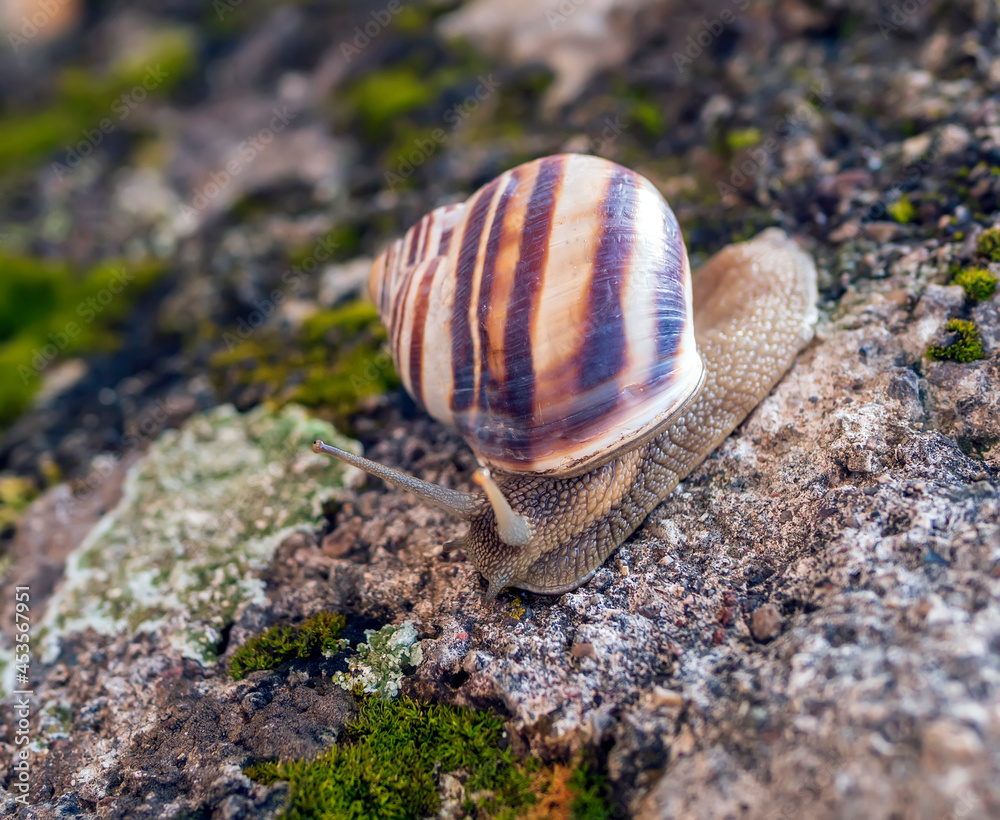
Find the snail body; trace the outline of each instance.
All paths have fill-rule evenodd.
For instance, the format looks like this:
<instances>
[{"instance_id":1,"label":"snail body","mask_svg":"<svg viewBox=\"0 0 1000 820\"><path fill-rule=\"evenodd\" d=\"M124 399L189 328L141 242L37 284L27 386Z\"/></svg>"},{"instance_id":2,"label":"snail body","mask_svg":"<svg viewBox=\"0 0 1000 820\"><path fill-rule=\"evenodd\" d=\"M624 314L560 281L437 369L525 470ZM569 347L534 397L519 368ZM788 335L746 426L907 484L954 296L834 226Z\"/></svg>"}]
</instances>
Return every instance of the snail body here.
<instances>
[{"instance_id":1,"label":"snail body","mask_svg":"<svg viewBox=\"0 0 1000 820\"><path fill-rule=\"evenodd\" d=\"M558 154L516 167L482 188L463 204L441 207L426 216L375 260L368 288L389 331L390 346L405 387L435 417L458 428L483 466L474 477L484 496L442 489L319 442L314 447L394 483L470 522L464 544L471 561L488 580L487 601L509 585L544 594L559 594L583 585L675 486L730 434L777 382L811 338L816 318L816 271L811 259L780 231L770 229L748 243L729 246L711 258L692 280L685 247L673 212L653 185L636 173L598 157Z\"/></svg>"}]
</instances>

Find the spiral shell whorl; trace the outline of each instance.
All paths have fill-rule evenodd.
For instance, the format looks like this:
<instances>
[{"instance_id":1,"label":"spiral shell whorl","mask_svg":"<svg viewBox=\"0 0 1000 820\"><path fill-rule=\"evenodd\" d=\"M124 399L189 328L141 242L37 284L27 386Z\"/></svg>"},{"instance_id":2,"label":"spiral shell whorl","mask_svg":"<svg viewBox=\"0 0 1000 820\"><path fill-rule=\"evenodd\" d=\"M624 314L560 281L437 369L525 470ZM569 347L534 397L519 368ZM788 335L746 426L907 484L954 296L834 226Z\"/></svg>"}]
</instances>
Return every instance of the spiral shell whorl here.
<instances>
[{"instance_id":1,"label":"spiral shell whorl","mask_svg":"<svg viewBox=\"0 0 1000 820\"><path fill-rule=\"evenodd\" d=\"M663 426L697 390L703 371L692 334L690 269L676 219L664 199L644 177L608 161L582 155L558 155L522 165L499 176L463 203L435 209L385 250L373 265L369 289L387 329L396 364L406 388L435 418L458 427L481 460L504 471L564 475L590 468Z\"/></svg>"}]
</instances>

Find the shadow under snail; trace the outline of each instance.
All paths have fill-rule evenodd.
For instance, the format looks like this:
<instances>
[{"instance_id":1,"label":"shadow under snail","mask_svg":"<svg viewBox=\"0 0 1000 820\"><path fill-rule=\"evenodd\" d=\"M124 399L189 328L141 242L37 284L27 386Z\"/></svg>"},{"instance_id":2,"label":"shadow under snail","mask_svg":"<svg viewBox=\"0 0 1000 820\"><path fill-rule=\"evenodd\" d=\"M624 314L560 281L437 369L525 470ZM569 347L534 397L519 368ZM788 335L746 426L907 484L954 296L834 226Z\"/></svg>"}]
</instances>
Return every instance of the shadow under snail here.
<instances>
[{"instance_id":1,"label":"shadow under snail","mask_svg":"<svg viewBox=\"0 0 1000 820\"><path fill-rule=\"evenodd\" d=\"M568 154L542 158L508 170L462 203L434 209L374 261L368 288L388 331L393 358L406 388L434 418L457 427L483 466L472 477L484 494L463 493L433 485L317 441L312 449L337 457L452 513L471 524L461 545L488 582L487 602L509 585L545 595L564 593L583 585L647 516L764 398L811 339L817 316L816 272L812 259L780 230L770 228L751 241L723 248L692 277L677 220L661 194L641 175L598 157Z\"/></svg>"}]
</instances>

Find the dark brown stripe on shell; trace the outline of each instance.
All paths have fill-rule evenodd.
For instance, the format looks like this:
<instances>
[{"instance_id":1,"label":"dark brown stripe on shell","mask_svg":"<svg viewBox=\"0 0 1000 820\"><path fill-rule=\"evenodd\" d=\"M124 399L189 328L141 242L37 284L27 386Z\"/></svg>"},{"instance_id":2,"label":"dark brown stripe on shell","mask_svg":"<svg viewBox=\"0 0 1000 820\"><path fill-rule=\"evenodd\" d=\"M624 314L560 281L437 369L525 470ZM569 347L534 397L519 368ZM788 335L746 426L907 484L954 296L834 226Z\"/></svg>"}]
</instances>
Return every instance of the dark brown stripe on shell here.
<instances>
[{"instance_id":1,"label":"dark brown stripe on shell","mask_svg":"<svg viewBox=\"0 0 1000 820\"><path fill-rule=\"evenodd\" d=\"M469 319L473 285L481 237L492 200L499 183L499 177L480 191L466 222L455 271L456 280L451 328L451 346L453 370L452 394L450 404L453 413L460 413L468 409L475 400L475 377L474 350Z\"/></svg>"},{"instance_id":2,"label":"dark brown stripe on shell","mask_svg":"<svg viewBox=\"0 0 1000 820\"><path fill-rule=\"evenodd\" d=\"M411 228L407 261L407 265L411 266L415 264L419 247L420 236L424 225L426 221L426 217L422 219Z\"/></svg>"},{"instance_id":3,"label":"dark brown stripe on shell","mask_svg":"<svg viewBox=\"0 0 1000 820\"><path fill-rule=\"evenodd\" d=\"M438 247L438 254L442 256L447 255L450 245L453 229L449 228L442 231Z\"/></svg>"},{"instance_id":4,"label":"dark brown stripe on shell","mask_svg":"<svg viewBox=\"0 0 1000 820\"><path fill-rule=\"evenodd\" d=\"M626 363L626 338L622 300L622 292L635 245L635 224L637 192L635 176L621 168L609 179L603 199L602 228L594 260L588 295L587 319L590 324L580 356L579 388L583 391L614 382Z\"/></svg>"},{"instance_id":5,"label":"dark brown stripe on shell","mask_svg":"<svg viewBox=\"0 0 1000 820\"><path fill-rule=\"evenodd\" d=\"M492 218L480 282L478 305L478 317L480 330L484 329L492 307L492 285L504 229L504 221L510 200L516 191L520 178L520 169L511 172ZM482 343L480 353L480 385L478 402L480 411L489 411L489 397L486 383L496 384L502 375L490 372L486 345Z\"/></svg>"},{"instance_id":6,"label":"dark brown stripe on shell","mask_svg":"<svg viewBox=\"0 0 1000 820\"><path fill-rule=\"evenodd\" d=\"M422 381L423 343L430 295L434 277L442 261L441 257L435 257L427 266L420 280L416 297L413 307L413 324L409 349L409 377L412 394L418 403L426 407L426 402L422 393Z\"/></svg>"},{"instance_id":7,"label":"dark brown stripe on shell","mask_svg":"<svg viewBox=\"0 0 1000 820\"><path fill-rule=\"evenodd\" d=\"M530 458L530 442L528 431L533 424L535 387L531 332L548 257L550 240L556 205L564 171L564 156L552 156L542 161L525 214L517 263L504 332L504 381L498 397L497 410L509 420L505 432L506 443L511 453L525 459Z\"/></svg>"},{"instance_id":8,"label":"dark brown stripe on shell","mask_svg":"<svg viewBox=\"0 0 1000 820\"><path fill-rule=\"evenodd\" d=\"M683 284L684 270L683 247L679 227L672 211L665 207L662 235L663 239L665 269L657 275L662 281L659 287L659 298L657 306L657 356L652 375L653 382L657 383L672 376L676 364L675 360L688 317Z\"/></svg>"},{"instance_id":9,"label":"dark brown stripe on shell","mask_svg":"<svg viewBox=\"0 0 1000 820\"><path fill-rule=\"evenodd\" d=\"M401 278L400 285L395 294L392 309L392 318L388 325L390 340L396 364L401 369L406 359L401 348L406 304L409 294L415 266L411 266L406 268Z\"/></svg>"}]
</instances>

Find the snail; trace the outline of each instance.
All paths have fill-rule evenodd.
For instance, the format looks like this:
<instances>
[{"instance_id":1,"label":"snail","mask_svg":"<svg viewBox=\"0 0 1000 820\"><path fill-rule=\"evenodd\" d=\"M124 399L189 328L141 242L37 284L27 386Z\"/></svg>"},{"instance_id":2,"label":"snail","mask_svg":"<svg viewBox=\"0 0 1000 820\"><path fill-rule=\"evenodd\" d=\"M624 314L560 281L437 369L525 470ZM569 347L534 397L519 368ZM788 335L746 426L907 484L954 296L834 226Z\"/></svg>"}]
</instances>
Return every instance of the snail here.
<instances>
[{"instance_id":1,"label":"snail","mask_svg":"<svg viewBox=\"0 0 1000 820\"><path fill-rule=\"evenodd\" d=\"M384 250L372 265L368 289L384 323L395 362L406 389L434 418L457 427L482 465L472 477L483 495L442 488L317 441L312 449L350 463L469 522L469 533L459 542L487 582L486 603L507 586L556 595L582 586L647 516L766 396L812 337L817 315L816 271L811 258L780 230L770 228L751 241L723 248L693 278L677 220L661 193L642 175L598 157L569 154L545 157L508 170L461 203L437 208Z\"/></svg>"}]
</instances>

